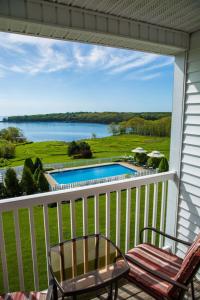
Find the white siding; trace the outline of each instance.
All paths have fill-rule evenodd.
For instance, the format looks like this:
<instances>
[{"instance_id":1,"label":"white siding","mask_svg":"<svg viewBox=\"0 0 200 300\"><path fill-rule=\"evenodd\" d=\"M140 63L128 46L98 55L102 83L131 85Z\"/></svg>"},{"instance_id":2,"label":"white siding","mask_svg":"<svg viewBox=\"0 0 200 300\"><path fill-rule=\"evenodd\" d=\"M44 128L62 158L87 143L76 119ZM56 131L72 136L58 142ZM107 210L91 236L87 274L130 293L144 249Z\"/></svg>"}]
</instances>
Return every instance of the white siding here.
<instances>
[{"instance_id":1,"label":"white siding","mask_svg":"<svg viewBox=\"0 0 200 300\"><path fill-rule=\"evenodd\" d=\"M188 59L187 72L184 119L183 130L183 138L180 181L180 189L178 213L177 226L177 236L183 239L192 241L200 231L200 32L192 34ZM179 244L177 244L177 255L183 256L183 255L187 248Z\"/></svg>"}]
</instances>

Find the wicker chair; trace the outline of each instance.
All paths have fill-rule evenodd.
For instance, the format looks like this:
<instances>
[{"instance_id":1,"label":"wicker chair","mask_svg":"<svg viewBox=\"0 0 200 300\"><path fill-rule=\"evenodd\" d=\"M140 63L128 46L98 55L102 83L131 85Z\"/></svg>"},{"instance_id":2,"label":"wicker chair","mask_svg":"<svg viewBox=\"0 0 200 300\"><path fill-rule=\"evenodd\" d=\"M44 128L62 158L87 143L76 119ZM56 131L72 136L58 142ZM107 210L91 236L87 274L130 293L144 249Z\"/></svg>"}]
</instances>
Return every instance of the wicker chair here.
<instances>
[{"instance_id":1,"label":"wicker chair","mask_svg":"<svg viewBox=\"0 0 200 300\"><path fill-rule=\"evenodd\" d=\"M191 285L192 299L195 300L193 280L200 266L200 233L192 244L168 235L154 228L146 227L140 232L140 239L142 240L144 230L150 230L162 235L167 238L183 244L189 247L184 259L182 259L175 255L157 247L147 243L142 243L136 247L128 251L125 256L130 266L130 271L127 278L129 281L135 284L147 293L156 299L163 300L163 299L176 300L183 299L184 295L188 289L188 286Z\"/></svg>"}]
</instances>

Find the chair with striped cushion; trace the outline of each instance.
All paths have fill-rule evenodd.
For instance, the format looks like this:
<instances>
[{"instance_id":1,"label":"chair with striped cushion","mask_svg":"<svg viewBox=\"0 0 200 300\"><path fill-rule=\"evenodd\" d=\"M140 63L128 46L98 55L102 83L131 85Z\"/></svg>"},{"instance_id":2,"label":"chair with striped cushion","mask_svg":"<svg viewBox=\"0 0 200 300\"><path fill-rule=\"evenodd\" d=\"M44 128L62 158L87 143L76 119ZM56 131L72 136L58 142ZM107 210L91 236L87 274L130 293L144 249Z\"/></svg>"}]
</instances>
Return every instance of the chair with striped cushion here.
<instances>
[{"instance_id":1,"label":"chair with striped cushion","mask_svg":"<svg viewBox=\"0 0 200 300\"><path fill-rule=\"evenodd\" d=\"M192 299L195 299L193 281L193 279L197 272L200 266L200 233L192 244L168 235L154 228L146 227L141 232L141 237L144 230L150 230L155 232L175 241L190 247L189 248L183 260L177 256L157 247L147 243L143 243L128 251L126 255L125 255L130 267L130 271L128 275L128 280L138 286L156 299L163 300L163 299L176 300L183 299L185 293L188 289L188 285L191 283Z\"/></svg>"},{"instance_id":2,"label":"chair with striped cushion","mask_svg":"<svg viewBox=\"0 0 200 300\"><path fill-rule=\"evenodd\" d=\"M6 293L2 295L0 295L0 300L57 300L57 292L55 284L52 278L51 280L47 291L43 292L27 292L17 291L19 292Z\"/></svg>"}]
</instances>

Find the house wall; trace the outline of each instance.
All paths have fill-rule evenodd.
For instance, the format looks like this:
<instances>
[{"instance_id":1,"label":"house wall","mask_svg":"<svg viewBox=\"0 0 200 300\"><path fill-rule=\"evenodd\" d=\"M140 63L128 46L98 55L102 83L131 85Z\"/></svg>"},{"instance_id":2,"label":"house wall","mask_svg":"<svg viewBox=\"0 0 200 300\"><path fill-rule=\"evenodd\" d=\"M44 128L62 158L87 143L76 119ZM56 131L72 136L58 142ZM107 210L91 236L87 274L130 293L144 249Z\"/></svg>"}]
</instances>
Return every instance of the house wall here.
<instances>
[{"instance_id":1,"label":"house wall","mask_svg":"<svg viewBox=\"0 0 200 300\"><path fill-rule=\"evenodd\" d=\"M200 231L200 157L200 31L192 34L190 42L190 48L188 54L186 68L186 82L185 86L184 109L183 130L181 154L180 176L179 195L178 200L177 223L176 229L178 238L181 238L192 241ZM176 247L176 251L178 255L183 256L187 248L179 244Z\"/></svg>"}]
</instances>

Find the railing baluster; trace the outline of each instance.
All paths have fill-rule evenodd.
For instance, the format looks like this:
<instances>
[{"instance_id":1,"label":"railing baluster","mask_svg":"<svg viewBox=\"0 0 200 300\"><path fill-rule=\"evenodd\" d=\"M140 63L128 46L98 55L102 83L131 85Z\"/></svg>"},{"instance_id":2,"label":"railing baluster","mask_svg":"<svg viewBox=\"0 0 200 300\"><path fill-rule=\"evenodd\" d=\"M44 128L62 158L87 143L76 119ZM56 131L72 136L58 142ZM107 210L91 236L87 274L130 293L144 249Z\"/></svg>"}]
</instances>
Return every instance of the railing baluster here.
<instances>
[{"instance_id":1,"label":"railing baluster","mask_svg":"<svg viewBox=\"0 0 200 300\"><path fill-rule=\"evenodd\" d=\"M88 213L87 198L85 197L83 197L82 202L83 218L83 234L85 237L88 233Z\"/></svg>"},{"instance_id":2,"label":"railing baluster","mask_svg":"<svg viewBox=\"0 0 200 300\"><path fill-rule=\"evenodd\" d=\"M6 255L5 242L4 237L3 224L2 215L0 212L0 249L2 265L3 281L4 287L4 291L7 292L9 291L9 282L8 277L7 262Z\"/></svg>"},{"instance_id":3,"label":"railing baluster","mask_svg":"<svg viewBox=\"0 0 200 300\"><path fill-rule=\"evenodd\" d=\"M99 195L95 195L94 202L94 207L95 223L95 234L98 234L99 232Z\"/></svg>"},{"instance_id":4,"label":"railing baluster","mask_svg":"<svg viewBox=\"0 0 200 300\"><path fill-rule=\"evenodd\" d=\"M36 291L39 290L39 285L38 272L37 261L36 244L35 235L34 218L33 209L31 206L29 209L29 220L30 228L31 246L32 254L33 270L34 282L34 286Z\"/></svg>"},{"instance_id":5,"label":"railing baluster","mask_svg":"<svg viewBox=\"0 0 200 300\"><path fill-rule=\"evenodd\" d=\"M120 246L120 233L121 217L121 191L117 191L116 194L116 244L119 248Z\"/></svg>"},{"instance_id":6,"label":"railing baluster","mask_svg":"<svg viewBox=\"0 0 200 300\"><path fill-rule=\"evenodd\" d=\"M63 237L62 224L62 205L61 203L57 203L57 213L58 229L58 233L59 243L63 241Z\"/></svg>"},{"instance_id":7,"label":"railing baluster","mask_svg":"<svg viewBox=\"0 0 200 300\"><path fill-rule=\"evenodd\" d=\"M127 189L126 194L126 228L125 245L125 251L126 253L129 249L130 237L130 217L131 201L131 189Z\"/></svg>"},{"instance_id":8,"label":"railing baluster","mask_svg":"<svg viewBox=\"0 0 200 300\"><path fill-rule=\"evenodd\" d=\"M48 212L48 208L47 204L44 204L43 207L43 211L44 225L45 241L46 256L47 272L47 277L49 283L50 275L48 261L48 255L50 246L49 229L49 225Z\"/></svg>"},{"instance_id":9,"label":"railing baluster","mask_svg":"<svg viewBox=\"0 0 200 300\"><path fill-rule=\"evenodd\" d=\"M145 201L144 216L144 227L148 227L149 223L149 195L150 187L147 183L147 185L145 185ZM146 230L145 229L144 234L143 242L147 242L148 238L148 231Z\"/></svg>"},{"instance_id":10,"label":"railing baluster","mask_svg":"<svg viewBox=\"0 0 200 300\"><path fill-rule=\"evenodd\" d=\"M156 228L157 222L157 213L158 197L158 183L154 183L154 189L153 204L153 212L152 223L152 227ZM154 244L155 244L156 238L156 233L154 232L152 232L151 243Z\"/></svg>"},{"instance_id":11,"label":"railing baluster","mask_svg":"<svg viewBox=\"0 0 200 300\"><path fill-rule=\"evenodd\" d=\"M162 183L162 194L161 207L160 224L160 230L163 231L164 231L165 221L165 215L166 199L166 190L167 182L165 181L163 182ZM159 247L163 247L163 237L164 236L160 235L159 243Z\"/></svg>"},{"instance_id":12,"label":"railing baluster","mask_svg":"<svg viewBox=\"0 0 200 300\"><path fill-rule=\"evenodd\" d=\"M71 200L70 201L70 214L71 230L71 238L75 238L76 234L76 230L75 217L75 201Z\"/></svg>"},{"instance_id":13,"label":"railing baluster","mask_svg":"<svg viewBox=\"0 0 200 300\"><path fill-rule=\"evenodd\" d=\"M109 238L110 238L110 193L108 193L110 192L106 193L106 237Z\"/></svg>"},{"instance_id":14,"label":"railing baluster","mask_svg":"<svg viewBox=\"0 0 200 300\"><path fill-rule=\"evenodd\" d=\"M139 237L140 221L140 193L141 195L140 187L137 187L136 190L136 200L135 217L135 241L134 245L137 246L139 243Z\"/></svg>"},{"instance_id":15,"label":"railing baluster","mask_svg":"<svg viewBox=\"0 0 200 300\"><path fill-rule=\"evenodd\" d=\"M18 210L14 210L14 218L15 230L16 244L17 258L18 264L19 280L20 288L23 292L24 288L24 282L23 265L22 259L21 244L20 232L19 221Z\"/></svg>"}]
</instances>

